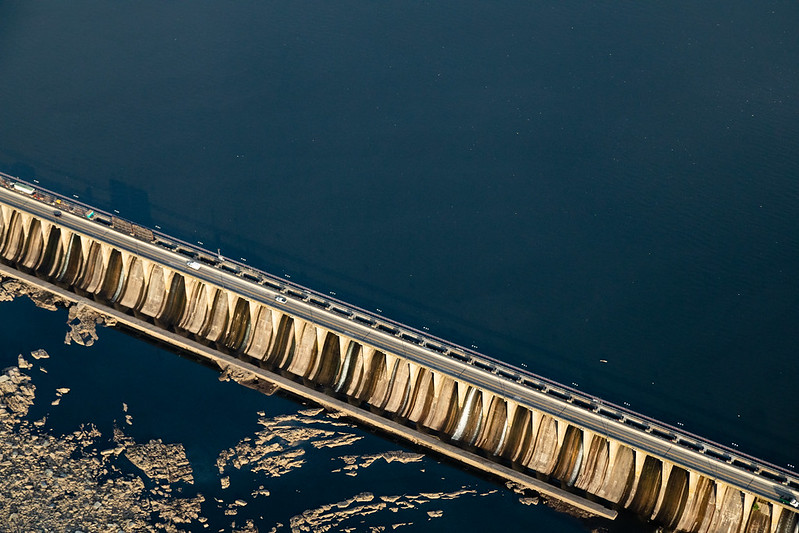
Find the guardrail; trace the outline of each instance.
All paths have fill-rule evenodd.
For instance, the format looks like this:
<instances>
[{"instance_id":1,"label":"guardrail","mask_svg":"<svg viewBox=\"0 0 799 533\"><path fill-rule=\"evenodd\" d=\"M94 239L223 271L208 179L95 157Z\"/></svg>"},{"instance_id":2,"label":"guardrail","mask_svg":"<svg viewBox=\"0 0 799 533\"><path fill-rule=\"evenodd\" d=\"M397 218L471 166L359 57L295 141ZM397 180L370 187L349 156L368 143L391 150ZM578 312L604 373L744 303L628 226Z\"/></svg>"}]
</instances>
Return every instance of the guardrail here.
<instances>
[{"instance_id":1,"label":"guardrail","mask_svg":"<svg viewBox=\"0 0 799 533\"><path fill-rule=\"evenodd\" d=\"M145 227L98 208L81 202L77 196L70 198L41 186L38 182L32 183L0 172L0 185L21 195L28 195L38 201L84 216L88 213L95 213L91 218L113 230L122 232L119 227L113 227L113 219L124 221L128 225L145 229L153 236L150 242L233 275L245 278L256 284L267 285L287 296L299 299L397 337L407 342L456 359L513 382L583 408L603 417L649 433L682 447L693 450L751 473L799 490L799 475L796 471L776 465L613 403L478 352L393 320L275 275L166 234L159 230ZM20 191L14 184L21 184L30 188L34 192ZM143 240L141 231L130 235Z\"/></svg>"}]
</instances>

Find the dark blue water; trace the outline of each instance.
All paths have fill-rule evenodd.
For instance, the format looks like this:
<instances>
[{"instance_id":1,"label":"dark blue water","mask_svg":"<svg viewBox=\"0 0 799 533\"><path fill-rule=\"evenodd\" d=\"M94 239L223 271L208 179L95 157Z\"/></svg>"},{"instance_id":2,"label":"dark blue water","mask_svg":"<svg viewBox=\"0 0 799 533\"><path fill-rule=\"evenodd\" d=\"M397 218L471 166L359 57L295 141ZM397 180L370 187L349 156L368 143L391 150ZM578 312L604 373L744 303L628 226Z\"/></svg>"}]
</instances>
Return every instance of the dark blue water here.
<instances>
[{"instance_id":1,"label":"dark blue water","mask_svg":"<svg viewBox=\"0 0 799 533\"><path fill-rule=\"evenodd\" d=\"M580 2L505 4L471 2L452 4L307 3L127 4L0 3L0 168L169 232L343 298L503 359L657 417L780 464L796 463L799 435L794 401L799 339L799 91L799 44L795 30L799 6L786 2L719 2L659 4ZM184 442L200 471L225 434L230 446L255 430L255 410L295 412L300 406L216 382L212 372L120 334L103 331L98 346L61 355L67 361L101 358L106 369L124 373L127 386L86 390L85 405L137 404L136 430L146 437ZM493 508L501 508L512 528L583 531L589 527L502 495L450 501L440 521L415 520L413 527L491 529ZM388 495L399 481L391 475L309 488L304 477L330 471L323 458L272 486L274 511L261 524L267 529L304 509L350 497L364 489ZM447 474L404 479L403 492L421 492L449 475L459 485L492 486L444 465ZM28 320L40 331L56 330L52 343L60 344L61 322L31 310ZM192 423L208 410L225 414L219 431ZM39 347L39 338L19 339L11 327L3 341ZM170 379L182 384L171 400L158 395ZM369 436L367 447L394 449L396 445ZM86 409L84 419L107 420L111 413ZM280 505L302 487L303 499L290 508ZM64 380L83 380L64 362ZM4 304L4 318L23 316ZM78 409L62 429L82 417ZM12 360L23 348L4 350Z\"/></svg>"}]
</instances>

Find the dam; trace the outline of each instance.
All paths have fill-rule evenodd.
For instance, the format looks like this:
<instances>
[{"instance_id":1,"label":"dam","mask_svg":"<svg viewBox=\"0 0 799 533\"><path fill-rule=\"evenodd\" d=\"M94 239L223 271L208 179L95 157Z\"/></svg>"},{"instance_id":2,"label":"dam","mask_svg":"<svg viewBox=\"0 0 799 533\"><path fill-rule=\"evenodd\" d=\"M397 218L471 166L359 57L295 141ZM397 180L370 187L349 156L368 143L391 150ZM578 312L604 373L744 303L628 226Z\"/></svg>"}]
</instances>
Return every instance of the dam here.
<instances>
[{"instance_id":1,"label":"dam","mask_svg":"<svg viewBox=\"0 0 799 533\"><path fill-rule=\"evenodd\" d=\"M13 177L0 174L0 258L3 272L96 308L125 325L211 361L221 369L242 369L266 385L286 390L475 468L522 484L593 514L611 518L624 508L669 529L690 532L794 532L798 526L795 502L799 479L794 473L634 412L361 309Z\"/></svg>"}]
</instances>

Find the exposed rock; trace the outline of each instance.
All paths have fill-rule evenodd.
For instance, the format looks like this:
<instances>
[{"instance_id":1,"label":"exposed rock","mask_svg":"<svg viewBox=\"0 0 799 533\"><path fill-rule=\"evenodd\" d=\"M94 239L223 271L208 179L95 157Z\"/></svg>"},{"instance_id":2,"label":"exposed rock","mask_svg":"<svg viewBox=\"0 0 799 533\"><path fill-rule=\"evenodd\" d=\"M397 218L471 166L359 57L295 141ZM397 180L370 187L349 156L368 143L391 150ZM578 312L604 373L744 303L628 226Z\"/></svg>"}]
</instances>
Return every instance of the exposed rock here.
<instances>
[{"instance_id":1,"label":"exposed rock","mask_svg":"<svg viewBox=\"0 0 799 533\"><path fill-rule=\"evenodd\" d=\"M301 410L297 415L285 415L272 418L260 417L258 423L265 427L250 438L243 439L233 448L221 452L217 459L217 466L221 475L229 464L238 469L246 467L253 472L263 472L270 477L279 477L302 466L305 462L304 457L305 451L301 446L309 444L317 448L328 447L346 446L363 438L353 433L327 429L323 426L346 427L348 425L318 417L323 409Z\"/></svg>"},{"instance_id":2,"label":"exposed rock","mask_svg":"<svg viewBox=\"0 0 799 533\"><path fill-rule=\"evenodd\" d=\"M99 338L96 332L96 326L104 322L103 316L93 309L82 304L77 304L69 307L69 314L67 324L70 328L65 337L64 343L68 345L74 341L77 345L90 346Z\"/></svg>"},{"instance_id":3,"label":"exposed rock","mask_svg":"<svg viewBox=\"0 0 799 533\"><path fill-rule=\"evenodd\" d=\"M22 280L11 277L0 280L0 301L10 301L19 296L28 296L38 307L53 311L61 307L69 307L69 316L67 324L71 327L65 338L65 343L70 345L73 341L80 345L91 346L97 339L96 326L101 323L110 326L116 325L116 320L110 317L104 316L92 309L82 304L77 304L39 288L28 284ZM47 353L43 350L39 350L39 356L32 354L36 359L48 357Z\"/></svg>"},{"instance_id":4,"label":"exposed rock","mask_svg":"<svg viewBox=\"0 0 799 533\"><path fill-rule=\"evenodd\" d=\"M182 444L163 444L161 440L157 439L144 444L130 446L125 451L125 455L134 465L140 469L152 480L172 483L180 481L193 484L193 474Z\"/></svg>"},{"instance_id":5,"label":"exposed rock","mask_svg":"<svg viewBox=\"0 0 799 533\"><path fill-rule=\"evenodd\" d=\"M68 307L70 302L58 296L33 286L29 285L23 281L12 277L8 277L0 281L0 301L10 301L19 296L26 296L38 307L52 311L54 311L59 307Z\"/></svg>"},{"instance_id":6,"label":"exposed rock","mask_svg":"<svg viewBox=\"0 0 799 533\"><path fill-rule=\"evenodd\" d=\"M467 495L477 496L476 491L469 489L463 489L447 493L427 493L416 495L388 495L377 497L373 494L368 492L359 494L349 499L307 510L291 518L290 525L292 531L299 532L353 531L362 529L344 527L344 523L351 520L350 524L360 524L361 517L383 511L397 512L418 507L427 503L432 499L441 500L455 499ZM428 516L435 518L443 515L443 510L432 510L427 512ZM397 523L392 526L393 529L411 523Z\"/></svg>"},{"instance_id":7,"label":"exposed rock","mask_svg":"<svg viewBox=\"0 0 799 533\"><path fill-rule=\"evenodd\" d=\"M251 494L253 498L260 496L270 496L270 491L266 489L265 489L262 484L258 489L254 490Z\"/></svg>"},{"instance_id":8,"label":"exposed rock","mask_svg":"<svg viewBox=\"0 0 799 533\"><path fill-rule=\"evenodd\" d=\"M245 524L242 528L234 529L232 533L258 533L259 530L252 520L248 519Z\"/></svg>"},{"instance_id":9,"label":"exposed rock","mask_svg":"<svg viewBox=\"0 0 799 533\"><path fill-rule=\"evenodd\" d=\"M40 359L45 359L50 357L48 353L44 350L42 349L38 349L31 352L31 356L35 359L39 360Z\"/></svg>"},{"instance_id":10,"label":"exposed rock","mask_svg":"<svg viewBox=\"0 0 799 533\"><path fill-rule=\"evenodd\" d=\"M12 367L7 369L0 378L0 408L3 408L3 415L2 420L7 424L14 424L18 422L20 417L26 415L31 405L33 404L35 395L35 386L31 383L31 378L25 374L21 373L20 369L16 367Z\"/></svg>"},{"instance_id":11,"label":"exposed rock","mask_svg":"<svg viewBox=\"0 0 799 533\"><path fill-rule=\"evenodd\" d=\"M23 354L19 354L18 357L18 362L17 366L22 370L27 370L32 368L33 364L27 361L22 355Z\"/></svg>"},{"instance_id":12,"label":"exposed rock","mask_svg":"<svg viewBox=\"0 0 799 533\"><path fill-rule=\"evenodd\" d=\"M224 365L218 379L221 381L233 381L237 383L260 392L266 395L271 395L279 388L277 384L265 380L253 373L236 366Z\"/></svg>"},{"instance_id":13,"label":"exposed rock","mask_svg":"<svg viewBox=\"0 0 799 533\"><path fill-rule=\"evenodd\" d=\"M143 481L139 476L123 474L115 465L118 455L133 442L116 429L114 435L120 446L98 452L95 445L102 434L92 425L84 425L68 435L54 436L44 429L46 418L30 423L23 417L34 400L34 388L28 376L13 366L0 375L0 412L0 531L96 531L179 532L177 524L188 524L199 519L203 495L178 499L170 496L171 487L163 484L158 497L148 495ZM166 467L158 460L154 475L165 475L170 479L184 480L192 475L182 465L186 455L181 448L162 445L167 451ZM61 395L68 389L60 389Z\"/></svg>"},{"instance_id":14,"label":"exposed rock","mask_svg":"<svg viewBox=\"0 0 799 533\"><path fill-rule=\"evenodd\" d=\"M163 526L174 524L188 524L200 518L201 505L205 498L199 494L192 498L169 498L159 499L151 501L152 510L159 513L161 519L167 521L167 524L160 524Z\"/></svg>"},{"instance_id":15,"label":"exposed rock","mask_svg":"<svg viewBox=\"0 0 799 533\"><path fill-rule=\"evenodd\" d=\"M343 468L334 470L332 472L339 472L343 471L348 475L355 475L355 470L363 468L367 468L382 458L388 463L394 462L405 463L419 462L424 458L424 454L406 452L397 450L398 451L389 451L378 454L372 454L359 456L357 455L350 455L339 457L347 464Z\"/></svg>"},{"instance_id":16,"label":"exposed rock","mask_svg":"<svg viewBox=\"0 0 799 533\"><path fill-rule=\"evenodd\" d=\"M6 411L0 418L0 456L10 459L0 463L0 522L11 531L46 531L105 530L107 524L116 523L119 529L143 531L155 531L146 521L149 514L140 498L143 487L141 479L128 477L106 478L106 460L86 450L95 440L94 429L85 427L62 438L43 433L33 425L19 418L20 412ZM7 370L0 382L4 401L13 396L25 398L11 404L31 404L33 400L33 387L27 385L29 378L21 374L16 367Z\"/></svg>"}]
</instances>

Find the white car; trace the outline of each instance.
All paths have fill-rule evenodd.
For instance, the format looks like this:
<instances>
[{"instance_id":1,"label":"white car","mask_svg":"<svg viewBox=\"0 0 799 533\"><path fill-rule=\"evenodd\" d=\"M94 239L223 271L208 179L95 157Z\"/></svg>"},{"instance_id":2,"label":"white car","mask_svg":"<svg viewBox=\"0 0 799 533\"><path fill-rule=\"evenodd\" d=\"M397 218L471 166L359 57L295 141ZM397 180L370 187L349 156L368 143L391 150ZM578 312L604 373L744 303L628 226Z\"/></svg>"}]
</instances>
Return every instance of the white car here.
<instances>
[{"instance_id":1,"label":"white car","mask_svg":"<svg viewBox=\"0 0 799 533\"><path fill-rule=\"evenodd\" d=\"M278 295L276 296L275 297L275 301L282 303L286 303L287 301L287 300L284 296Z\"/></svg>"},{"instance_id":2,"label":"white car","mask_svg":"<svg viewBox=\"0 0 799 533\"><path fill-rule=\"evenodd\" d=\"M199 263L195 261L189 261L185 264L189 267L193 269L198 271L201 267L200 263Z\"/></svg>"}]
</instances>

